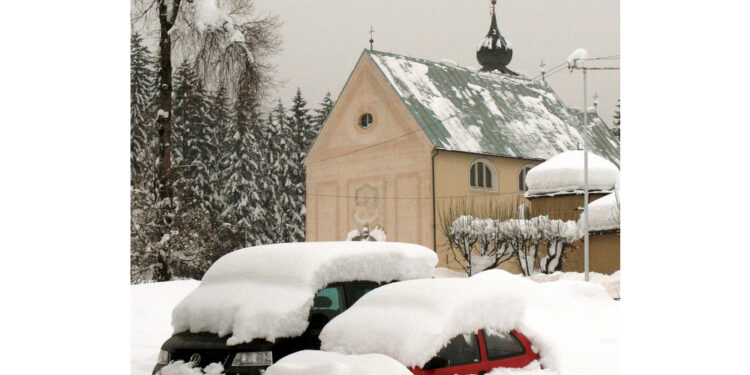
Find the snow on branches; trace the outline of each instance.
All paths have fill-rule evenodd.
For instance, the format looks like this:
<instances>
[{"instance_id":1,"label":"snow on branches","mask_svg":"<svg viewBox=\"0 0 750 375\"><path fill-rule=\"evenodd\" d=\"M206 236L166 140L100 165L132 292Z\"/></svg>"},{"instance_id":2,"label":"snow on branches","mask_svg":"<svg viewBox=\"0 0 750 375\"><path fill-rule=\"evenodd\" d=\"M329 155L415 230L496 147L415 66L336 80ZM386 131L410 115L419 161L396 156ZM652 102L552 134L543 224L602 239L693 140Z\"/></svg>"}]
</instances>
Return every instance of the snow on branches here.
<instances>
[{"instance_id":1,"label":"snow on branches","mask_svg":"<svg viewBox=\"0 0 750 375\"><path fill-rule=\"evenodd\" d=\"M576 222L551 219L547 216L537 216L530 219L488 219L477 218L467 215L461 215L453 221L447 229L447 236L450 248L466 263L465 269L469 275L494 268L516 256L524 276L530 276L535 268L538 251L546 246L546 253L539 261L539 269L544 273L551 273L561 268L561 261L566 249L581 237L581 233Z\"/></svg>"}]
</instances>

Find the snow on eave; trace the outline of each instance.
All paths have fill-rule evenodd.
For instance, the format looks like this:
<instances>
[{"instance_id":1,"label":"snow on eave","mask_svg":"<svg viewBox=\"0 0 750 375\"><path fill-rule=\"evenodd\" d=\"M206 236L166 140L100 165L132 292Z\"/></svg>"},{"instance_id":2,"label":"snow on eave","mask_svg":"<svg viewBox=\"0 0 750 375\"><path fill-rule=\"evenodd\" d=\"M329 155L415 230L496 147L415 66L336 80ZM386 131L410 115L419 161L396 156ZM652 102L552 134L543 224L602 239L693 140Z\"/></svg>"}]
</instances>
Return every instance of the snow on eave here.
<instances>
[{"instance_id":1,"label":"snow on eave","mask_svg":"<svg viewBox=\"0 0 750 375\"><path fill-rule=\"evenodd\" d=\"M528 192L524 193L524 197L531 199L535 198L552 197L572 195L581 195L585 194L584 190L576 189L577 190L562 191L558 192L546 193L528 194ZM609 190L589 190L589 194L609 194L615 191L611 189Z\"/></svg>"}]
</instances>

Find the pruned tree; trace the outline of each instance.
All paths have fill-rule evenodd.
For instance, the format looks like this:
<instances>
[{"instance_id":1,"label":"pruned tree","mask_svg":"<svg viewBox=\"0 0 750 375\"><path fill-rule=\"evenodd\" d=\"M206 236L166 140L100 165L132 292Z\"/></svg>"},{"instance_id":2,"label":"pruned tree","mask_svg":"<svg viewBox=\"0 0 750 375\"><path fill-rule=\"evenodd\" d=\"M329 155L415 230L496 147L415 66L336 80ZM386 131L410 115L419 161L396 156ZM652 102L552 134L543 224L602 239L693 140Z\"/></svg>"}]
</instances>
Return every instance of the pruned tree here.
<instances>
[{"instance_id":1,"label":"pruned tree","mask_svg":"<svg viewBox=\"0 0 750 375\"><path fill-rule=\"evenodd\" d=\"M556 219L552 220L548 220L544 229L544 235L547 247L546 255L539 260L541 272L549 274L558 271L562 271L562 261L568 248L580 238L582 234L578 226L577 222L571 220L567 221Z\"/></svg>"},{"instance_id":2,"label":"pruned tree","mask_svg":"<svg viewBox=\"0 0 750 375\"><path fill-rule=\"evenodd\" d=\"M548 218L545 216L538 216L528 220L520 219L510 219L505 222L503 228L509 239L510 245L516 252L524 276L530 276L533 272L535 267L537 255L537 250L544 240L544 231Z\"/></svg>"}]
</instances>

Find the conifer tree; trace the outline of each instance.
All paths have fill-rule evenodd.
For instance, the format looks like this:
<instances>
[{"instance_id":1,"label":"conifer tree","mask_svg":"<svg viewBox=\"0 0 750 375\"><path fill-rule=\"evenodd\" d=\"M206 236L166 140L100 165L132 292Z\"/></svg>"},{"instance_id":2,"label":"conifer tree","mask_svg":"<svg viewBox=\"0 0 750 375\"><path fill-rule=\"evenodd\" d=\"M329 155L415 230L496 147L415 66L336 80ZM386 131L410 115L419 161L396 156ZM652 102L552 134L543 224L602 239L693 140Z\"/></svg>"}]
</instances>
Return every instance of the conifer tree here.
<instances>
[{"instance_id":1,"label":"conifer tree","mask_svg":"<svg viewBox=\"0 0 750 375\"><path fill-rule=\"evenodd\" d=\"M226 157L229 163L226 169L228 173L226 181L223 185L222 197L226 204L220 215L220 219L231 235L228 240L234 248L238 248L269 243L270 241L266 233L267 228L265 220L266 206L264 199L265 195L260 186L264 178L261 167L262 155L259 146L259 135L260 121L259 104L250 92L242 90L235 104L236 117L231 130L232 137L225 142L228 146Z\"/></svg>"},{"instance_id":2,"label":"conifer tree","mask_svg":"<svg viewBox=\"0 0 750 375\"><path fill-rule=\"evenodd\" d=\"M290 183L286 190L292 204L286 212L287 217L288 233L292 241L303 241L305 230L305 170L303 162L309 148L314 140L317 133L312 117L308 114L307 103L298 88L292 100L292 106L287 120L289 136L289 153L290 158L289 179Z\"/></svg>"},{"instance_id":3,"label":"conifer tree","mask_svg":"<svg viewBox=\"0 0 750 375\"><path fill-rule=\"evenodd\" d=\"M139 33L133 33L131 37L131 70L130 74L131 86L131 126L130 130L131 142L131 178L134 182L143 179L142 173L147 167L143 164L149 162L149 152L148 145L155 135L150 122L149 108L153 97L153 79L154 73L151 69L152 57L149 51L143 44L143 40Z\"/></svg>"},{"instance_id":4,"label":"conifer tree","mask_svg":"<svg viewBox=\"0 0 750 375\"><path fill-rule=\"evenodd\" d=\"M214 152L209 155L210 161L208 168L210 175L210 193L208 202L211 208L214 212L220 212L224 210L224 200L222 194L223 187L230 173L229 169L230 163L229 157L235 148L231 141L234 128L232 116L225 87L222 85L214 92L209 97L208 121L209 127L209 137L210 149Z\"/></svg>"},{"instance_id":5,"label":"conifer tree","mask_svg":"<svg viewBox=\"0 0 750 375\"><path fill-rule=\"evenodd\" d=\"M325 122L333 107L334 103L331 98L330 92L327 92L325 96L320 104L320 108L315 110L316 114L313 118L313 122L315 126L316 137L322 128Z\"/></svg>"},{"instance_id":6,"label":"conifer tree","mask_svg":"<svg viewBox=\"0 0 750 375\"><path fill-rule=\"evenodd\" d=\"M615 113L613 117L614 118L613 123L614 125L613 129L613 133L617 138L619 141L620 137L620 121L621 123L620 114L620 99L618 98L616 105Z\"/></svg>"},{"instance_id":7,"label":"conifer tree","mask_svg":"<svg viewBox=\"0 0 750 375\"><path fill-rule=\"evenodd\" d=\"M212 177L209 168L215 155L214 145L211 139L212 133L209 121L209 102L201 83L197 78L194 70L187 62L183 62L178 68L175 75L175 91L173 112L174 116L174 129L173 146L175 157L175 190L189 199L196 199L206 203L209 199L212 191L211 185Z\"/></svg>"}]
</instances>

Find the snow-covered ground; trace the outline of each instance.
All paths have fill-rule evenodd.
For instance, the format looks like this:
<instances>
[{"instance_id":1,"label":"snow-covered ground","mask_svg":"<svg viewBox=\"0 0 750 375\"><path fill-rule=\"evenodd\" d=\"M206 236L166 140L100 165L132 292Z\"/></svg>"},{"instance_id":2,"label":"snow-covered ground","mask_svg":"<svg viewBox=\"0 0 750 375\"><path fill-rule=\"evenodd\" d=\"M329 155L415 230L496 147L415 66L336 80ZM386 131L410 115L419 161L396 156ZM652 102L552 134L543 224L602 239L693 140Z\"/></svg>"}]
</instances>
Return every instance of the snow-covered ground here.
<instances>
[{"instance_id":1,"label":"snow-covered ground","mask_svg":"<svg viewBox=\"0 0 750 375\"><path fill-rule=\"evenodd\" d=\"M610 296L614 298L620 298L620 270L610 275L603 274L595 272L590 272L590 282L596 284L602 285ZM577 272L555 272L551 274L536 273L531 276L531 279L537 282L546 282L563 280L572 281L584 281L584 274ZM435 273L435 278L463 278L467 277L466 273L453 270L443 267L437 267Z\"/></svg>"},{"instance_id":2,"label":"snow-covered ground","mask_svg":"<svg viewBox=\"0 0 750 375\"><path fill-rule=\"evenodd\" d=\"M167 282L131 285L131 375L149 375L154 367L161 345L172 335L171 316L172 310L184 297L198 286L199 280L180 280Z\"/></svg>"},{"instance_id":3,"label":"snow-covered ground","mask_svg":"<svg viewBox=\"0 0 750 375\"><path fill-rule=\"evenodd\" d=\"M195 280L182 280L168 282L131 285L131 375L137 375L150 374L155 363L161 344L172 335L171 317L172 310L183 298L197 287L199 282ZM619 295L620 272L610 275L604 275L596 273L591 273L591 281L604 287L610 295ZM538 282L550 282L578 280L583 280L583 273L556 273L551 275L536 274L531 278ZM550 370L540 370L536 367L531 367L522 370L498 369L491 374L503 375L508 374L518 375L551 374ZM465 277L465 274L443 268L436 268L435 277ZM597 317L597 321L615 322L618 320L617 316ZM184 368L182 373L186 374L197 373Z\"/></svg>"}]
</instances>

